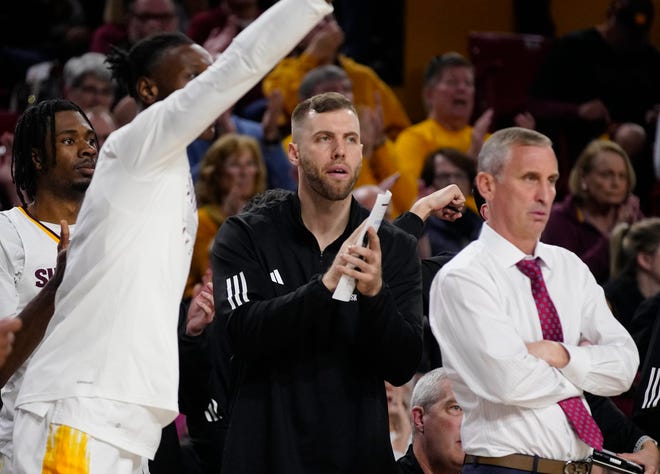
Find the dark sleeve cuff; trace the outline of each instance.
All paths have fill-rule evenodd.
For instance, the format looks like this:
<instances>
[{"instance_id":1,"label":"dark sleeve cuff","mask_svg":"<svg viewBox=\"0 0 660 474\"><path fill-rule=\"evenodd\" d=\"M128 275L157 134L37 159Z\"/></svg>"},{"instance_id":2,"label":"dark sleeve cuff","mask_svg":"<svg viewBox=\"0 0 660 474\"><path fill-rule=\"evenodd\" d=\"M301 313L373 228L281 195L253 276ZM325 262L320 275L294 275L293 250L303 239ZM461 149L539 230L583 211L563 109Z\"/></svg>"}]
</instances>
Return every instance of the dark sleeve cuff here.
<instances>
[{"instance_id":1,"label":"dark sleeve cuff","mask_svg":"<svg viewBox=\"0 0 660 474\"><path fill-rule=\"evenodd\" d=\"M419 240L423 232L424 226L424 221L418 216L410 211L406 211L397 218L392 224Z\"/></svg>"}]
</instances>

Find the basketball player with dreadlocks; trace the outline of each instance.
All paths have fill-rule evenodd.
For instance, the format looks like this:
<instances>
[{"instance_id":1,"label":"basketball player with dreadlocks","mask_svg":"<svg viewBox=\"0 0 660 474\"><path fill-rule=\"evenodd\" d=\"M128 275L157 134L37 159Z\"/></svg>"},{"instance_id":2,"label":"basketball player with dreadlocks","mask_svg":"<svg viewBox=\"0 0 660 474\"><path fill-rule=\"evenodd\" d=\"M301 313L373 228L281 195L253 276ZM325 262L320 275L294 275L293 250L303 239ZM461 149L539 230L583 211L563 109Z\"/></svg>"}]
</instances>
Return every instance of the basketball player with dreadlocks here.
<instances>
[{"instance_id":1,"label":"basketball player with dreadlocks","mask_svg":"<svg viewBox=\"0 0 660 474\"><path fill-rule=\"evenodd\" d=\"M75 235L68 250L67 268L56 296L55 311L42 342L29 363L17 402L13 464L17 473L64 472L60 467L91 474L142 473L158 446L162 429L177 416L178 365L177 332L179 303L183 293L197 227L194 194L185 147L243 95L305 36L332 8L327 0L280 0L243 30L214 63L207 52L183 35L163 34L141 40L126 54L117 54L112 60L113 74L124 83L143 110L128 124L111 134L102 148L94 176L81 207Z\"/></svg>"},{"instance_id":2,"label":"basketball player with dreadlocks","mask_svg":"<svg viewBox=\"0 0 660 474\"><path fill-rule=\"evenodd\" d=\"M60 221L66 221L73 229L86 190L91 181L97 159L97 145L95 132L82 110L71 101L56 99L42 102L26 110L17 123L12 156L13 177L22 205L0 213L0 315L14 315L21 311L46 285L55 272L57 252L61 231ZM0 412L0 460L3 474L10 472L9 466L12 453L12 437L15 401L27 364L22 364L1 390L3 406ZM45 332L50 313L42 313L44 317L30 320L30 324L26 324L20 336L21 343L0 374L4 383L7 375L15 370L32 351Z\"/></svg>"}]
</instances>

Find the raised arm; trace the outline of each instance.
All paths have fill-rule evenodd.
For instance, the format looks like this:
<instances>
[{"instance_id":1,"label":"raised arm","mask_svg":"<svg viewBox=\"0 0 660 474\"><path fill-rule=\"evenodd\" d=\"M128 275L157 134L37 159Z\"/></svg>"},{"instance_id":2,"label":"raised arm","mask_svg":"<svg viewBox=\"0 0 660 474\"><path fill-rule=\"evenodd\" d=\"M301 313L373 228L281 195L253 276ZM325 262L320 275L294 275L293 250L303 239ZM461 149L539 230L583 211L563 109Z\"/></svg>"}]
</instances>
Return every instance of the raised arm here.
<instances>
[{"instance_id":1,"label":"raised arm","mask_svg":"<svg viewBox=\"0 0 660 474\"><path fill-rule=\"evenodd\" d=\"M182 89L176 91L163 100L147 108L134 119L136 126L118 135L114 144L118 157L121 153L122 142L127 143L125 133L140 134L135 140L125 146L135 147L135 143L143 143L149 153L136 153L133 149L131 155L149 159L161 155L167 156L172 149L187 145L200 135L217 117L229 108L248 91L282 58L326 15L332 12L332 7L324 0L281 0L263 13L234 39L231 44L210 67ZM149 134L145 134L144 130L149 130Z\"/></svg>"}]
</instances>

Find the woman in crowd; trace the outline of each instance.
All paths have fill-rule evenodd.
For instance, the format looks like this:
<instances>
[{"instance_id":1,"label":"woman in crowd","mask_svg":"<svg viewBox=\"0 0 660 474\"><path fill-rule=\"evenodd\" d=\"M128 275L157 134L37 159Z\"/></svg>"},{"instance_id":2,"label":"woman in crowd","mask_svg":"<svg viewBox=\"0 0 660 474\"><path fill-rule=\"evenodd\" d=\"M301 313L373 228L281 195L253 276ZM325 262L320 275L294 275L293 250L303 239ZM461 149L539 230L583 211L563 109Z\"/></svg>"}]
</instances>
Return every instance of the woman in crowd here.
<instances>
[{"instance_id":1,"label":"woman in crowd","mask_svg":"<svg viewBox=\"0 0 660 474\"><path fill-rule=\"evenodd\" d=\"M631 225L626 223L619 224L612 233L611 242L611 278L604 288L606 296L614 314L624 327L630 331L630 323L637 308L644 300L660 292L660 218L654 217L641 220Z\"/></svg>"},{"instance_id":2,"label":"woman in crowd","mask_svg":"<svg viewBox=\"0 0 660 474\"><path fill-rule=\"evenodd\" d=\"M643 217L639 209L639 199L632 194L636 179L632 165L625 151L616 143L606 140L594 140L584 150L578 158L569 175L569 193L563 201L554 205L547 225L541 239L544 242L564 247L576 253L589 267L598 282L602 284L606 283L609 277L610 257L609 245L612 232L618 223L634 223Z\"/></svg>"},{"instance_id":3,"label":"woman in crowd","mask_svg":"<svg viewBox=\"0 0 660 474\"><path fill-rule=\"evenodd\" d=\"M209 248L219 228L227 217L238 213L249 199L266 189L266 170L259 146L256 140L249 136L229 133L218 139L209 149L203 159L196 187L199 223L196 240L194 247L191 268L184 296L186 298L193 296L193 289L196 284L201 282L209 266Z\"/></svg>"}]
</instances>

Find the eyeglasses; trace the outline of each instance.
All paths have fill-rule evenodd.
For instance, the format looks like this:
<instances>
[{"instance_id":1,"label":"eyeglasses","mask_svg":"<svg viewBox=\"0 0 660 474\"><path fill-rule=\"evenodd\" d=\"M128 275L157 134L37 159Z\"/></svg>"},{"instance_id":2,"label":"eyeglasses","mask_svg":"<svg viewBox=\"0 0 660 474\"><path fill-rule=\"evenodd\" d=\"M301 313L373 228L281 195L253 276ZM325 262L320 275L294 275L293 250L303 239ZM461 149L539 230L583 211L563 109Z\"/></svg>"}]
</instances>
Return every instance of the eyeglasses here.
<instances>
[{"instance_id":1,"label":"eyeglasses","mask_svg":"<svg viewBox=\"0 0 660 474\"><path fill-rule=\"evenodd\" d=\"M170 12L160 13L155 13L147 12L141 13L133 12L134 17L141 22L155 21L162 22L162 23L171 21L175 18L175 14Z\"/></svg>"},{"instance_id":2,"label":"eyeglasses","mask_svg":"<svg viewBox=\"0 0 660 474\"><path fill-rule=\"evenodd\" d=\"M113 91L111 87L104 88L100 88L90 85L80 86L79 88L83 93L91 95L105 96L109 96L113 95Z\"/></svg>"}]
</instances>

